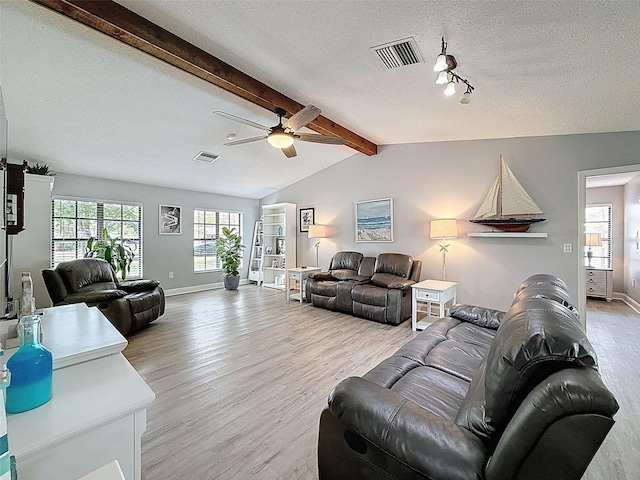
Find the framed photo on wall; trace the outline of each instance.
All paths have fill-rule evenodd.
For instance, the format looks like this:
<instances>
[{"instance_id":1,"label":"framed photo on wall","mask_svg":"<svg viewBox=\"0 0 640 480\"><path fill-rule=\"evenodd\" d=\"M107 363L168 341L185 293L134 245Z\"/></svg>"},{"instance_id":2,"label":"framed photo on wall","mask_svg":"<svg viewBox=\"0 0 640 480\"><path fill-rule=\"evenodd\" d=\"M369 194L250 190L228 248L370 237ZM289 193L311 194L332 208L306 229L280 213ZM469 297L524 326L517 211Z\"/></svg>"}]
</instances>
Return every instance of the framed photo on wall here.
<instances>
[{"instance_id":1,"label":"framed photo on wall","mask_svg":"<svg viewBox=\"0 0 640 480\"><path fill-rule=\"evenodd\" d=\"M160 204L159 207L159 234L164 235L181 235L181 206L164 205Z\"/></svg>"},{"instance_id":2,"label":"framed photo on wall","mask_svg":"<svg viewBox=\"0 0 640 480\"><path fill-rule=\"evenodd\" d=\"M355 202L355 237L356 242L393 242L393 198L380 199L367 201Z\"/></svg>"},{"instance_id":3,"label":"framed photo on wall","mask_svg":"<svg viewBox=\"0 0 640 480\"><path fill-rule=\"evenodd\" d=\"M309 226L315 224L315 219L314 208L300 208L300 217L299 222L300 228L300 232L309 232Z\"/></svg>"}]
</instances>

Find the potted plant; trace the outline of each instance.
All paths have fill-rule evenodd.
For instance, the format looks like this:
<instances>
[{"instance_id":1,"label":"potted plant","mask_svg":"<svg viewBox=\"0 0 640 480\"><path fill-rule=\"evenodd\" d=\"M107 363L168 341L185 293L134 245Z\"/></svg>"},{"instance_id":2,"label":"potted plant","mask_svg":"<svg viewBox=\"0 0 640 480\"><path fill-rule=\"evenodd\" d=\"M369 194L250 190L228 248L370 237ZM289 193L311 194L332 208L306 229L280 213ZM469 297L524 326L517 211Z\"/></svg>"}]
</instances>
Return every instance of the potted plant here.
<instances>
[{"instance_id":1,"label":"potted plant","mask_svg":"<svg viewBox=\"0 0 640 480\"><path fill-rule=\"evenodd\" d=\"M245 247L242 243L242 238L239 234L235 233L235 228L223 227L221 236L216 240L216 253L222 264L224 285L226 290L237 290L240 279L239 269L242 257L242 251Z\"/></svg>"},{"instance_id":2,"label":"potted plant","mask_svg":"<svg viewBox=\"0 0 640 480\"><path fill-rule=\"evenodd\" d=\"M123 282L126 278L126 276L130 271L130 267L135 255L133 251L129 246L125 244L123 240L118 238L112 238L109 234L105 227L102 232L101 238L91 236L88 240L85 252L85 258L100 258L106 260L111 266L116 274L119 272Z\"/></svg>"}]
</instances>

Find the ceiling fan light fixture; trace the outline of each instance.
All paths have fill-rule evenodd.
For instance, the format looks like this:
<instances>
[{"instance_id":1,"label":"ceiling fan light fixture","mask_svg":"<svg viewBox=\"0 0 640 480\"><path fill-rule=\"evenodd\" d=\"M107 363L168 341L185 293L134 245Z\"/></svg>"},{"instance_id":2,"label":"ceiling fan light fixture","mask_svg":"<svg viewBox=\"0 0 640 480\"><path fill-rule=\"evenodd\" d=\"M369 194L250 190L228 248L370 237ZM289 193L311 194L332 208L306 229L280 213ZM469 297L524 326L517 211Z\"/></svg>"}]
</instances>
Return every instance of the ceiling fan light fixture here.
<instances>
[{"instance_id":1,"label":"ceiling fan light fixture","mask_svg":"<svg viewBox=\"0 0 640 480\"><path fill-rule=\"evenodd\" d=\"M471 103L470 92L471 91L468 91L464 93L460 101L461 104L465 105Z\"/></svg>"},{"instance_id":2,"label":"ceiling fan light fixture","mask_svg":"<svg viewBox=\"0 0 640 480\"><path fill-rule=\"evenodd\" d=\"M447 84L447 86L444 91L444 94L447 96L453 96L451 95L455 94L455 85L453 79Z\"/></svg>"},{"instance_id":3,"label":"ceiling fan light fixture","mask_svg":"<svg viewBox=\"0 0 640 480\"><path fill-rule=\"evenodd\" d=\"M449 76L448 72L445 70L439 73L435 83L439 85L443 85L448 83L449 81Z\"/></svg>"},{"instance_id":4,"label":"ceiling fan light fixture","mask_svg":"<svg viewBox=\"0 0 640 480\"><path fill-rule=\"evenodd\" d=\"M292 135L282 132L272 132L267 138L268 141L273 147L281 149L286 148L290 146L294 143L294 139Z\"/></svg>"}]
</instances>

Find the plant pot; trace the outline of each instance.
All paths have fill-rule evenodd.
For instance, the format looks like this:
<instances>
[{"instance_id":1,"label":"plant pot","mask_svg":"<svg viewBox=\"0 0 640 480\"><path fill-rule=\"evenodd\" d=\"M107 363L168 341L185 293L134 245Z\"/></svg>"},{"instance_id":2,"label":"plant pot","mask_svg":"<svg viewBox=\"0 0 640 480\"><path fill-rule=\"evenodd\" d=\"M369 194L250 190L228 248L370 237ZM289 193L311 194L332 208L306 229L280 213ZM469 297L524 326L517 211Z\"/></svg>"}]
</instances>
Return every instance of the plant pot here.
<instances>
[{"instance_id":1,"label":"plant pot","mask_svg":"<svg viewBox=\"0 0 640 480\"><path fill-rule=\"evenodd\" d=\"M225 289L228 290L237 290L238 286L239 286L240 276L223 276L223 280Z\"/></svg>"}]
</instances>

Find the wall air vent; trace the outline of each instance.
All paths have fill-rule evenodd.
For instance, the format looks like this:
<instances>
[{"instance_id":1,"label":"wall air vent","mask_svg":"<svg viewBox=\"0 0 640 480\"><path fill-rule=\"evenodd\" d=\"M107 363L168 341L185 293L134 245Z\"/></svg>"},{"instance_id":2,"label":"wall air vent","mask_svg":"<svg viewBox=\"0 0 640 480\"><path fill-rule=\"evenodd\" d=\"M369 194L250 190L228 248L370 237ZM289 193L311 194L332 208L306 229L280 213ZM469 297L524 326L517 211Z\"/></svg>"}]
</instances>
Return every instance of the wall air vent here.
<instances>
[{"instance_id":1,"label":"wall air vent","mask_svg":"<svg viewBox=\"0 0 640 480\"><path fill-rule=\"evenodd\" d=\"M218 155L202 151L201 150L194 158L194 160L208 163L212 164L220 158L220 155Z\"/></svg>"},{"instance_id":2,"label":"wall air vent","mask_svg":"<svg viewBox=\"0 0 640 480\"><path fill-rule=\"evenodd\" d=\"M410 37L369 48L370 50L379 61L384 65L386 69L392 69L400 67L424 62L417 47L417 45L413 37Z\"/></svg>"}]
</instances>

